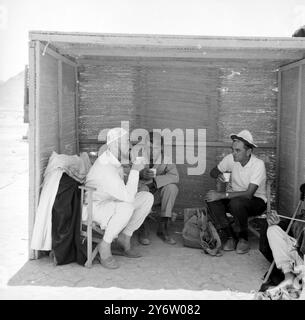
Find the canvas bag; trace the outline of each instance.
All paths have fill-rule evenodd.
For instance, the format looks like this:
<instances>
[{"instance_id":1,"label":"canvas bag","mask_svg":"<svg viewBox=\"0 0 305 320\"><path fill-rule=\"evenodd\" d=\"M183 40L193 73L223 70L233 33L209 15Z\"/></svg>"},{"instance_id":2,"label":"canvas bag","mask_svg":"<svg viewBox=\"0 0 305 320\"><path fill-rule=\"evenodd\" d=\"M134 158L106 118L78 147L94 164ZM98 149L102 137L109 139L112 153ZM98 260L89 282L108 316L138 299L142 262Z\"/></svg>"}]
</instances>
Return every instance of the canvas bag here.
<instances>
[{"instance_id":1,"label":"canvas bag","mask_svg":"<svg viewBox=\"0 0 305 320\"><path fill-rule=\"evenodd\" d=\"M207 206L202 208L196 208L186 211L185 212L185 216L184 227L182 232L183 242L184 246L189 247L203 249L204 252L213 256L218 256L222 255L221 248L221 241L217 231L209 217Z\"/></svg>"}]
</instances>

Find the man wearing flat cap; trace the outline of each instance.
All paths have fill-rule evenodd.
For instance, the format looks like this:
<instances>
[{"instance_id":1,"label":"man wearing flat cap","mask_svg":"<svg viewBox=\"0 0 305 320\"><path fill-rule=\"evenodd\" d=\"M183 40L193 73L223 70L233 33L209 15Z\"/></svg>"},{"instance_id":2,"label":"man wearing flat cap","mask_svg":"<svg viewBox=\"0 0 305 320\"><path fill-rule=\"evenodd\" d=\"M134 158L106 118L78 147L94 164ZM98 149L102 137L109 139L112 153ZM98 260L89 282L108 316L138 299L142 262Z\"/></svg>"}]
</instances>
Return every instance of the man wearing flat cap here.
<instances>
[{"instance_id":1,"label":"man wearing flat cap","mask_svg":"<svg viewBox=\"0 0 305 320\"><path fill-rule=\"evenodd\" d=\"M233 141L232 146L232 153L224 157L222 161L210 171L210 176L223 182L225 181L224 173L230 173L230 186L226 192L219 192L211 189L206 195L205 199L209 208L225 238L223 248L224 251L235 251L240 254L247 253L250 249L248 241L248 217L260 215L265 211L267 199L266 196L266 171L264 162L256 157L252 152L253 148L258 147L253 141L251 133L247 130L243 130L237 134L231 134L230 136ZM229 222L226 213L228 212L233 216L239 230L239 234L235 234Z\"/></svg>"},{"instance_id":2,"label":"man wearing flat cap","mask_svg":"<svg viewBox=\"0 0 305 320\"><path fill-rule=\"evenodd\" d=\"M172 245L177 243L170 233L170 224L176 199L178 194L179 173L175 164L170 162L164 151L164 142L163 137L160 133L152 131L146 136L143 155L146 160L146 164L143 170L140 171L139 187L138 191L149 191L154 197L154 205L160 205L160 214L158 218L158 223L157 236L162 239L166 243ZM146 220L139 229L138 238L139 242L143 245L150 245L148 222ZM136 154L132 152L132 158L135 158ZM155 169L155 173L151 171Z\"/></svg>"}]
</instances>

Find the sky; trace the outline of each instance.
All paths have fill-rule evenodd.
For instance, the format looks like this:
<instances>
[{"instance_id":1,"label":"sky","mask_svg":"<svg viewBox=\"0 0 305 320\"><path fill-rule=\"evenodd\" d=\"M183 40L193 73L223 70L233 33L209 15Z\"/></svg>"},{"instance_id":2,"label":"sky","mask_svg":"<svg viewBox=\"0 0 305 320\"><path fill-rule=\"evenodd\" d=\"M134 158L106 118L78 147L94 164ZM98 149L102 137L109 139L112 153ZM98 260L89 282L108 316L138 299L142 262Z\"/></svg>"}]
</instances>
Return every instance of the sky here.
<instances>
[{"instance_id":1,"label":"sky","mask_svg":"<svg viewBox=\"0 0 305 320\"><path fill-rule=\"evenodd\" d=\"M237 36L290 37L296 29L305 24L305 0L187 0L59 0L0 0L0 81L4 81L22 71L28 62L28 34L30 30L113 33L163 34L217 36Z\"/></svg>"}]
</instances>

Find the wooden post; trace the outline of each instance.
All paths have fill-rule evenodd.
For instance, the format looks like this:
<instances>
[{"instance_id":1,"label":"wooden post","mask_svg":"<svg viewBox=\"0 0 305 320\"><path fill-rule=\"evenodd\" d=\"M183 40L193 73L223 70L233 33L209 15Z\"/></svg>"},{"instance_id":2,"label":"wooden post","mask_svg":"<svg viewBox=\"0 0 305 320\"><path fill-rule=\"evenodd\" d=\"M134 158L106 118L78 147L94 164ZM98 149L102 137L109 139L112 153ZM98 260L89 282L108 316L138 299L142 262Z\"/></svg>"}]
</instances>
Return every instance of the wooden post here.
<instances>
[{"instance_id":1,"label":"wooden post","mask_svg":"<svg viewBox=\"0 0 305 320\"><path fill-rule=\"evenodd\" d=\"M87 261L86 266L90 268L92 265L92 217L92 193L91 189L88 193L88 215L87 222L88 220L87 227Z\"/></svg>"},{"instance_id":2,"label":"wooden post","mask_svg":"<svg viewBox=\"0 0 305 320\"><path fill-rule=\"evenodd\" d=\"M59 123L58 132L58 151L59 153L63 153L64 152L63 143L62 138L63 140L63 109L62 111L63 105L63 88L62 65L62 61L60 60L58 60L58 119Z\"/></svg>"},{"instance_id":3,"label":"wooden post","mask_svg":"<svg viewBox=\"0 0 305 320\"><path fill-rule=\"evenodd\" d=\"M75 130L76 148L76 154L79 154L80 150L79 139L79 127L78 123L79 119L79 91L78 72L78 68L79 67L75 66Z\"/></svg>"},{"instance_id":4,"label":"wooden post","mask_svg":"<svg viewBox=\"0 0 305 320\"><path fill-rule=\"evenodd\" d=\"M81 195L80 210L80 234L82 234L82 219L83 211L84 197L84 193L85 191L82 187L81 190Z\"/></svg>"},{"instance_id":5,"label":"wooden post","mask_svg":"<svg viewBox=\"0 0 305 320\"><path fill-rule=\"evenodd\" d=\"M281 137L280 133L281 123L281 102L282 88L281 84L282 80L282 74L280 69L278 72L278 91L277 112L277 130L276 151L276 210L278 210L279 206L279 191L280 171L280 141Z\"/></svg>"},{"instance_id":6,"label":"wooden post","mask_svg":"<svg viewBox=\"0 0 305 320\"><path fill-rule=\"evenodd\" d=\"M38 206L39 200L40 189L41 181L41 177L40 154L40 100L40 72L41 50L41 43L37 41L36 46L36 72L35 76L36 88L35 93L36 91L36 104L35 113L36 117L35 122L35 159L36 157L35 166L35 172L36 170L35 179L35 213Z\"/></svg>"},{"instance_id":7,"label":"wooden post","mask_svg":"<svg viewBox=\"0 0 305 320\"><path fill-rule=\"evenodd\" d=\"M296 146L295 155L295 160L294 181L294 206L297 204L299 196L299 179L300 171L299 173L300 155L300 137L302 141L305 138L300 136L301 132L301 119L302 97L302 65L299 65L299 69L298 88L298 98L296 114L296 143L295 148Z\"/></svg>"},{"instance_id":8,"label":"wooden post","mask_svg":"<svg viewBox=\"0 0 305 320\"><path fill-rule=\"evenodd\" d=\"M28 81L29 69L28 65L25 66L24 75L24 119L24 123L29 123L29 85Z\"/></svg>"},{"instance_id":9,"label":"wooden post","mask_svg":"<svg viewBox=\"0 0 305 320\"><path fill-rule=\"evenodd\" d=\"M29 71L30 75L29 82L29 209L28 232L29 259L37 259L38 255L38 252L30 248L31 241L35 219L35 216L38 205L39 190L40 182L39 150L39 89L37 85L39 78L39 66L40 46L38 41L32 41L29 45Z\"/></svg>"},{"instance_id":10,"label":"wooden post","mask_svg":"<svg viewBox=\"0 0 305 320\"><path fill-rule=\"evenodd\" d=\"M300 97L300 110L299 123L300 125L298 134L299 146L299 157L298 168L299 170L298 175L297 190L299 195L299 188L301 184L305 182L305 128L305 88L304 90L305 82L305 63L300 66L301 77L300 75L300 86L301 90Z\"/></svg>"}]
</instances>

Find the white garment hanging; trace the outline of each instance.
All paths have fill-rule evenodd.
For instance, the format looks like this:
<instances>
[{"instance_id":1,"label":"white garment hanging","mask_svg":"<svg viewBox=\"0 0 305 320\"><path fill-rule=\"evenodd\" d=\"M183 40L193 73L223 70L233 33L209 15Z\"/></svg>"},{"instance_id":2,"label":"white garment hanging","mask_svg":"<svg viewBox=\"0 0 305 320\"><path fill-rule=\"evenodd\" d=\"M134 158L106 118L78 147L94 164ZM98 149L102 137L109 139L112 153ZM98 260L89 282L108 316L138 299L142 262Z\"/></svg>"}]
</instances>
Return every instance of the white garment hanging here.
<instances>
[{"instance_id":1,"label":"white garment hanging","mask_svg":"<svg viewBox=\"0 0 305 320\"><path fill-rule=\"evenodd\" d=\"M31 243L31 249L36 250L45 250L47 251L52 250L52 239L51 235L52 229L52 209L58 189L59 183L63 173L63 170L58 168L49 174L45 177L43 187L41 193L38 207L36 212L35 223L34 225Z\"/></svg>"},{"instance_id":2,"label":"white garment hanging","mask_svg":"<svg viewBox=\"0 0 305 320\"><path fill-rule=\"evenodd\" d=\"M39 202L35 217L35 221L33 231L31 242L31 249L38 250L48 251L52 250L52 209L57 193L61 177L64 172L74 179L81 183L85 181L86 176L91 166L91 163L87 153L83 153L79 156L75 155L70 155L58 154L53 151L49 159L48 165L44 173L44 179L42 189L39 200Z\"/></svg>"}]
</instances>

